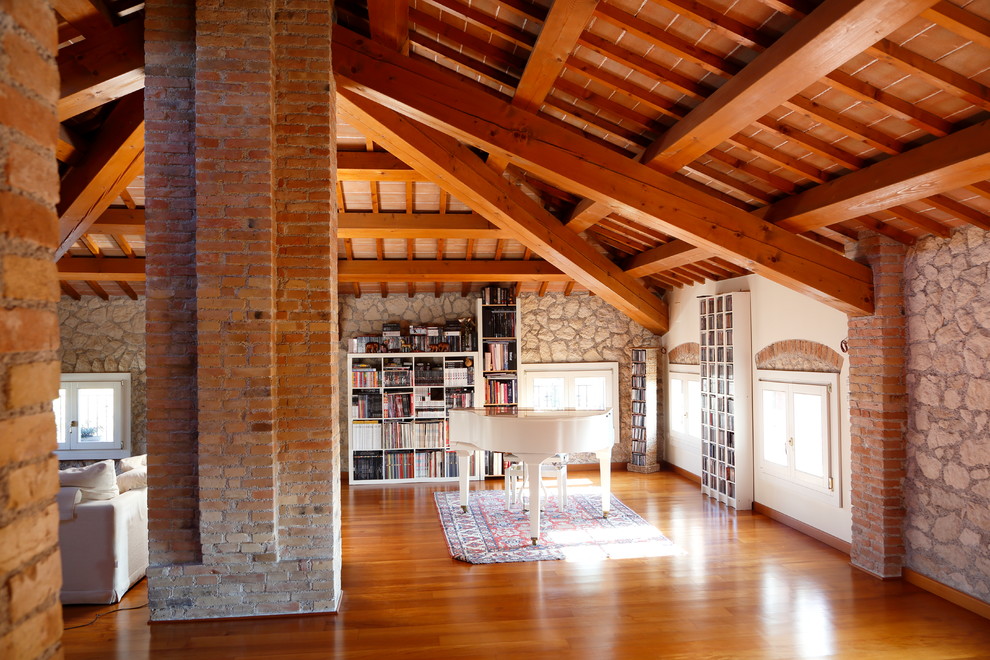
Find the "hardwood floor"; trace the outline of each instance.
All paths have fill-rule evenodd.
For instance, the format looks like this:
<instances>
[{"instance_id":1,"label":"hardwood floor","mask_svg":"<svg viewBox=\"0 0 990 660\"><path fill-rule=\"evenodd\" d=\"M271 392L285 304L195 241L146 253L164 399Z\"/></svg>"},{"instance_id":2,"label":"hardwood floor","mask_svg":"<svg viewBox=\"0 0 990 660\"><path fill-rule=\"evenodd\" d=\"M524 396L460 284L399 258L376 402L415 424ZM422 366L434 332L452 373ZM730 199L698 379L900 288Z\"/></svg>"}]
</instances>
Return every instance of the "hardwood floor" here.
<instances>
[{"instance_id":1,"label":"hardwood floor","mask_svg":"<svg viewBox=\"0 0 990 660\"><path fill-rule=\"evenodd\" d=\"M69 660L168 658L197 659L435 658L496 658L553 657L589 659L682 658L990 658L990 621L901 581L879 581L849 566L847 556L759 514L729 512L701 497L696 486L669 472L647 475L619 472L613 474L613 493L658 528L685 552L679 556L584 563L557 561L472 566L450 559L432 499L432 492L454 486L427 484L404 486L343 488L343 601L337 614L224 621L147 624L147 608L108 614L92 625L64 632L65 657ZM64 607L66 627L81 624L114 607ZM130 608L147 602L143 581L119 605ZM571 482L598 482L595 472L571 472ZM500 484L490 481L478 487L499 488Z\"/></svg>"}]
</instances>

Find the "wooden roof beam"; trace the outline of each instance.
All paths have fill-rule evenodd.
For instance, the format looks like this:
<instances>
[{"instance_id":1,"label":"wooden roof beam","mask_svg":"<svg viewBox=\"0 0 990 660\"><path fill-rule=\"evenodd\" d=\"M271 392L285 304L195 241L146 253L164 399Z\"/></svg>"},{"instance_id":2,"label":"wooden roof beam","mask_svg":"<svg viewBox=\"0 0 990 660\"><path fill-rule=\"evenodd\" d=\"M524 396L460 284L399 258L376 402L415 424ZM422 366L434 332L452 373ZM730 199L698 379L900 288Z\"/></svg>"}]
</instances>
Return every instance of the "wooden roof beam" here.
<instances>
[{"instance_id":1,"label":"wooden roof beam","mask_svg":"<svg viewBox=\"0 0 990 660\"><path fill-rule=\"evenodd\" d=\"M61 82L61 90L58 105L58 114L60 122L144 88L145 84L144 59L144 34L142 21L131 21L105 33L98 38L88 39L61 49L57 58Z\"/></svg>"},{"instance_id":2,"label":"wooden roof beam","mask_svg":"<svg viewBox=\"0 0 990 660\"><path fill-rule=\"evenodd\" d=\"M666 305L587 243L562 226L557 220L518 188L488 166L471 150L454 139L411 121L406 117L344 89L338 88L338 108L368 135L410 164L440 182L467 205L504 229L511 231L519 241L634 320L655 333L665 333L668 321Z\"/></svg>"},{"instance_id":3,"label":"wooden roof beam","mask_svg":"<svg viewBox=\"0 0 990 660\"><path fill-rule=\"evenodd\" d=\"M652 163L664 172L676 171L773 110L875 43L880 38L899 27L933 4L936 0L827 0L778 39L740 72L720 87L643 153L641 163Z\"/></svg>"},{"instance_id":4,"label":"wooden roof beam","mask_svg":"<svg viewBox=\"0 0 990 660\"><path fill-rule=\"evenodd\" d=\"M684 241L675 240L639 254L626 261L623 265L626 273L636 277L640 277L672 269L704 259L711 255L707 251L696 247Z\"/></svg>"},{"instance_id":5,"label":"wooden roof beam","mask_svg":"<svg viewBox=\"0 0 990 660\"><path fill-rule=\"evenodd\" d=\"M569 281L569 277L547 262L535 260L469 261L462 260L394 259L362 259L364 260L343 261L338 264L338 281L342 283L356 282L361 283L456 282L482 282L501 281L510 282Z\"/></svg>"},{"instance_id":6,"label":"wooden roof beam","mask_svg":"<svg viewBox=\"0 0 990 660\"><path fill-rule=\"evenodd\" d=\"M408 18L409 0L368 0L368 11L372 37L385 46L404 54L408 54L409 48L409 23Z\"/></svg>"},{"instance_id":7,"label":"wooden roof beam","mask_svg":"<svg viewBox=\"0 0 990 660\"><path fill-rule=\"evenodd\" d=\"M928 197L935 193L954 190L990 178L990 119L831 181L758 210L755 214L793 232L803 232Z\"/></svg>"},{"instance_id":8,"label":"wooden roof beam","mask_svg":"<svg viewBox=\"0 0 990 660\"><path fill-rule=\"evenodd\" d=\"M144 259L131 259L124 257L63 257L57 261L58 276L59 280L82 281L114 281L137 282L145 280Z\"/></svg>"},{"instance_id":9,"label":"wooden roof beam","mask_svg":"<svg viewBox=\"0 0 990 660\"><path fill-rule=\"evenodd\" d=\"M654 169L635 162L538 115L528 114L480 91L457 75L429 62L398 57L342 27L334 31L334 64L339 90L366 97L391 108L400 120L414 119L448 134L455 145L460 140L509 160L555 186L619 208L623 216L720 255L766 277L852 314L868 314L873 312L872 274L868 268L806 239L780 229L726 203L722 202ZM456 106L446 103L447 98L458 98ZM601 279L591 283L601 288Z\"/></svg>"},{"instance_id":10,"label":"wooden roof beam","mask_svg":"<svg viewBox=\"0 0 990 660\"><path fill-rule=\"evenodd\" d=\"M56 258L60 258L90 227L120 194L144 169L144 121L143 92L138 92L121 99L108 118L83 161L68 171L61 181L61 198L57 208L59 216L60 244L56 251Z\"/></svg>"},{"instance_id":11,"label":"wooden roof beam","mask_svg":"<svg viewBox=\"0 0 990 660\"><path fill-rule=\"evenodd\" d=\"M104 0L53 0L52 4L55 11L80 33L91 41L113 27L108 9Z\"/></svg>"},{"instance_id":12,"label":"wooden roof beam","mask_svg":"<svg viewBox=\"0 0 990 660\"><path fill-rule=\"evenodd\" d=\"M361 238L430 239L498 239L515 238L512 233L493 225L482 217L474 213L443 214L433 213L343 213L338 216L338 237L346 239Z\"/></svg>"}]
</instances>

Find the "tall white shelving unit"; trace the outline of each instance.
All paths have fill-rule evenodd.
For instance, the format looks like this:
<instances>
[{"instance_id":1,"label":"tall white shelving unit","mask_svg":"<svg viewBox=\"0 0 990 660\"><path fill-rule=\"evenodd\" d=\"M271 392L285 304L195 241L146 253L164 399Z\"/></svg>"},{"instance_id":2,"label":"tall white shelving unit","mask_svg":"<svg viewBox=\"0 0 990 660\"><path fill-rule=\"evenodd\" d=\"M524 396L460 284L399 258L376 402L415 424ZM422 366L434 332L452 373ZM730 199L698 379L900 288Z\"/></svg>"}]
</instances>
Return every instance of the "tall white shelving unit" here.
<instances>
[{"instance_id":1,"label":"tall white shelving unit","mask_svg":"<svg viewBox=\"0 0 990 660\"><path fill-rule=\"evenodd\" d=\"M750 302L749 291L700 297L700 369L702 408L702 448L701 485L702 493L737 510L752 509L754 469L752 425L752 348Z\"/></svg>"},{"instance_id":2,"label":"tall white shelving unit","mask_svg":"<svg viewBox=\"0 0 990 660\"><path fill-rule=\"evenodd\" d=\"M479 356L477 352L449 353L351 353L347 355L349 377L348 392L349 408L348 427L350 483L379 483L449 481L457 478L457 456L449 449L448 410L454 407L473 407L478 402Z\"/></svg>"},{"instance_id":3,"label":"tall white shelving unit","mask_svg":"<svg viewBox=\"0 0 990 660\"><path fill-rule=\"evenodd\" d=\"M477 304L478 344L481 358L482 392L484 407L511 410L517 408L520 397L520 380L521 362L519 356L519 334L520 322L519 303L512 289L491 285L483 288ZM503 458L500 452L484 452L483 471L486 476L503 476Z\"/></svg>"}]
</instances>

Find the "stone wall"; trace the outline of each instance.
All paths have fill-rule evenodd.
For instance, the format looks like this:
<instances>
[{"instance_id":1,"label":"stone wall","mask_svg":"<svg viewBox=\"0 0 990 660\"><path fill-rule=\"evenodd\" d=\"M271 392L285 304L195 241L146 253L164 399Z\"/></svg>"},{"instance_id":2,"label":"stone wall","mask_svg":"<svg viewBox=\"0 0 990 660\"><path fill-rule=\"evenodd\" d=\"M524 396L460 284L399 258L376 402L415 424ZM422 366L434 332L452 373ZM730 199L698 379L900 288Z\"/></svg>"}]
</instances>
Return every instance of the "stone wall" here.
<instances>
[{"instance_id":1,"label":"stone wall","mask_svg":"<svg viewBox=\"0 0 990 660\"><path fill-rule=\"evenodd\" d=\"M631 372L631 351L633 347L660 346L659 338L596 296L548 294L544 297L526 296L521 297L520 312L522 316L520 358L525 363L578 362L614 361L619 363L619 394L620 442L613 450L612 462L625 462L630 460L630 431L631 407L630 394ZM570 457L573 463L592 462L596 460L593 454L581 454ZM662 405L658 405L659 417L657 429L664 429ZM659 404L663 401L662 384L658 384Z\"/></svg>"},{"instance_id":2,"label":"stone wall","mask_svg":"<svg viewBox=\"0 0 990 660\"><path fill-rule=\"evenodd\" d=\"M94 296L87 296L78 301L62 296L58 306L61 334L60 360L62 373L131 373L131 448L133 454L146 454L146 439L145 434L147 406L145 368L145 300L115 297L107 301Z\"/></svg>"},{"instance_id":3,"label":"stone wall","mask_svg":"<svg viewBox=\"0 0 990 660\"><path fill-rule=\"evenodd\" d=\"M990 241L986 232L975 228L957 230L949 240L925 238L910 250L905 269L905 288L908 329L907 379L911 403L907 437L908 464L905 491L906 567L985 601L990 601L990 389Z\"/></svg>"},{"instance_id":4,"label":"stone wall","mask_svg":"<svg viewBox=\"0 0 990 660\"><path fill-rule=\"evenodd\" d=\"M55 151L58 128L56 105L59 98L59 79L56 63L57 27L54 13L45 1L0 2L0 659L37 660L61 659L62 613L58 596L61 583L60 558L58 545L57 462L52 453L55 448L55 425L51 402L58 395L59 369L56 352L59 342L57 308L59 293L54 258L59 239L55 205L58 199L59 181Z\"/></svg>"}]
</instances>

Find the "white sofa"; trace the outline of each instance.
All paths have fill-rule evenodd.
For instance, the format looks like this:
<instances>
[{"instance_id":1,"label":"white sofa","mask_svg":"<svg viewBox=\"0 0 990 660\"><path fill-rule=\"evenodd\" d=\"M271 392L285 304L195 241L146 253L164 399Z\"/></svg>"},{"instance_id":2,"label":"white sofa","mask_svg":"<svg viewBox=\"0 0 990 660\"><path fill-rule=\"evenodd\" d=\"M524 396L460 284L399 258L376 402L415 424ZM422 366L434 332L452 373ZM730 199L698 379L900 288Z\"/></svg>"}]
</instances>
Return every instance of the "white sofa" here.
<instances>
[{"instance_id":1,"label":"white sofa","mask_svg":"<svg viewBox=\"0 0 990 660\"><path fill-rule=\"evenodd\" d=\"M59 539L61 550L63 580L61 598L62 604L107 604L119 601L126 591L145 575L149 560L147 487L137 487L104 499L86 499L86 488L62 486L59 495L60 518Z\"/></svg>"}]
</instances>

